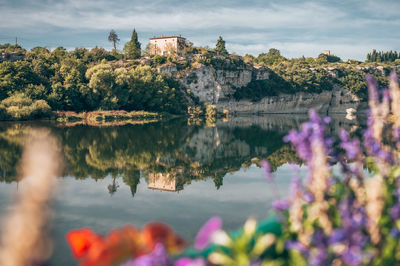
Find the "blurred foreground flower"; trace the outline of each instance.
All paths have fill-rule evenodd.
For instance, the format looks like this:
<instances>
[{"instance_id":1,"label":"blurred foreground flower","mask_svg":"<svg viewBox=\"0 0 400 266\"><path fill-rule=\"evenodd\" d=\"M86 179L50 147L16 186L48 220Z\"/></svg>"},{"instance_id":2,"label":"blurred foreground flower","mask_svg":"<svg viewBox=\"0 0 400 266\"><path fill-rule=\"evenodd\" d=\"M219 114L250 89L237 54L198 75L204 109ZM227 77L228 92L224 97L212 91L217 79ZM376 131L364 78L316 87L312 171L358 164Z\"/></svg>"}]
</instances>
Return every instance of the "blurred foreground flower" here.
<instances>
[{"instance_id":1,"label":"blurred foreground flower","mask_svg":"<svg viewBox=\"0 0 400 266\"><path fill-rule=\"evenodd\" d=\"M71 247L73 253L76 258L81 260L81 265L89 266L92 265L114 265L128 260L132 258L141 258L141 256L148 254L148 256L142 258L142 261L151 261L150 255L153 251L153 256L157 256L162 253L164 249L169 254L175 254L181 251L185 245L184 240L175 234L170 227L161 223L150 223L140 231L136 228L132 226L126 226L122 228L111 231L107 236L98 235L86 228L72 231L69 232L66 237Z\"/></svg>"},{"instance_id":2,"label":"blurred foreground flower","mask_svg":"<svg viewBox=\"0 0 400 266\"><path fill-rule=\"evenodd\" d=\"M27 137L21 163L20 175L22 180L14 206L4 219L1 235L0 265L15 266L35 265L43 263L50 257L52 250L52 244L48 236L50 209L49 204L53 194L55 187L56 178L59 176L61 168L61 158L57 141L48 131L42 130L32 130Z\"/></svg>"}]
</instances>

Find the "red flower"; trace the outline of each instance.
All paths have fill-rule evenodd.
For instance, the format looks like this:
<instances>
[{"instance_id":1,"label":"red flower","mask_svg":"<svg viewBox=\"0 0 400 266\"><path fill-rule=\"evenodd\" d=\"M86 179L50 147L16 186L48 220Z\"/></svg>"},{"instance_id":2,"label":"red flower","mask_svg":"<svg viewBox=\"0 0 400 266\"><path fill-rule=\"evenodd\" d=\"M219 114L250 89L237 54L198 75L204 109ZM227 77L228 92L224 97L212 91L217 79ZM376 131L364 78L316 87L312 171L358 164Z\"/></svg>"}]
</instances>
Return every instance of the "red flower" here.
<instances>
[{"instance_id":1,"label":"red flower","mask_svg":"<svg viewBox=\"0 0 400 266\"><path fill-rule=\"evenodd\" d=\"M73 253L76 258L81 260L81 266L101 266L112 265L120 263L131 258L135 258L151 252L155 247L158 242L164 245L169 252L174 253L181 251L185 244L184 240L175 234L170 227L161 223L150 223L143 228L140 233L134 226L126 226L112 231L105 237L98 235L86 228L69 232L66 237L71 247Z\"/></svg>"},{"instance_id":2,"label":"red flower","mask_svg":"<svg viewBox=\"0 0 400 266\"><path fill-rule=\"evenodd\" d=\"M101 238L92 231L92 230L88 228L84 228L82 229L74 230L67 233L66 238L68 242L71 247L73 254L75 258L80 259L86 256L86 254L93 244L94 243L98 241L101 241Z\"/></svg>"}]
</instances>

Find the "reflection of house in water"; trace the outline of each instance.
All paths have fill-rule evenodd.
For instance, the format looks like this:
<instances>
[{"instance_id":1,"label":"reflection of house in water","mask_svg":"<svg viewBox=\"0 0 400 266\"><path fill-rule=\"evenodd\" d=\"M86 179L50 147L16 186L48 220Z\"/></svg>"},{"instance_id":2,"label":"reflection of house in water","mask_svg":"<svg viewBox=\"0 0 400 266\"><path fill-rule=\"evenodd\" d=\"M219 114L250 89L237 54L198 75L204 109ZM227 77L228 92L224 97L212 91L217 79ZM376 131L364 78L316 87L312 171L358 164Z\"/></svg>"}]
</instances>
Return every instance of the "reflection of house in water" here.
<instances>
[{"instance_id":1,"label":"reflection of house in water","mask_svg":"<svg viewBox=\"0 0 400 266\"><path fill-rule=\"evenodd\" d=\"M158 190L169 191L173 192L177 191L177 185L176 178L173 174L165 173L150 173L148 176L148 188Z\"/></svg>"}]
</instances>

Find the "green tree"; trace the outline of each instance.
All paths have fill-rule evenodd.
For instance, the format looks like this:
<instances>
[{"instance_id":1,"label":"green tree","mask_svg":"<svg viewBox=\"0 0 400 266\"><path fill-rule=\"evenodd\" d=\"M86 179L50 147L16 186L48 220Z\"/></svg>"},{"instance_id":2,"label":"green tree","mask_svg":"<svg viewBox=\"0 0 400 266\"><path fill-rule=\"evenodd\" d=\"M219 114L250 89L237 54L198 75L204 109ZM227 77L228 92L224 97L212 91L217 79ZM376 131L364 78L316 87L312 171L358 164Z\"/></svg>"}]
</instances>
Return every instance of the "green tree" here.
<instances>
[{"instance_id":1,"label":"green tree","mask_svg":"<svg viewBox=\"0 0 400 266\"><path fill-rule=\"evenodd\" d=\"M218 38L215 50L217 52L220 54L224 55L228 55L228 51L227 51L225 46L225 42L221 36L218 37L220 38Z\"/></svg>"},{"instance_id":2,"label":"green tree","mask_svg":"<svg viewBox=\"0 0 400 266\"><path fill-rule=\"evenodd\" d=\"M268 53L261 53L257 58L257 62L259 63L263 63L267 65L272 65L275 63L280 62L286 60L286 58L282 56L281 55L279 50L274 48L270 48L272 49L269 49Z\"/></svg>"},{"instance_id":3,"label":"green tree","mask_svg":"<svg viewBox=\"0 0 400 266\"><path fill-rule=\"evenodd\" d=\"M108 38L108 42L109 41L113 43L114 50L116 50L116 45L120 40L116 32L114 32L116 31L112 29L109 34Z\"/></svg>"},{"instance_id":4,"label":"green tree","mask_svg":"<svg viewBox=\"0 0 400 266\"><path fill-rule=\"evenodd\" d=\"M136 30L134 29L132 33L131 40L125 44L124 49L125 57L128 59L135 59L140 57L141 55L141 45L139 41L138 40L138 36Z\"/></svg>"}]
</instances>

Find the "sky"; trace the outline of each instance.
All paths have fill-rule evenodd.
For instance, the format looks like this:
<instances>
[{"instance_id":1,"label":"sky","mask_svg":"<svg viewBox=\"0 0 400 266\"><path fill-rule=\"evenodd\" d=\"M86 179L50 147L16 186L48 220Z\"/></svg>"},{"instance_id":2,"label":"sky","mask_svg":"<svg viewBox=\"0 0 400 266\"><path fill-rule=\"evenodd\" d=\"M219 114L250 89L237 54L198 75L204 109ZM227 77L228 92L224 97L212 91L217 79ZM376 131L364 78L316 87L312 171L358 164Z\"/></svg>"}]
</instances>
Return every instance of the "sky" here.
<instances>
[{"instance_id":1,"label":"sky","mask_svg":"<svg viewBox=\"0 0 400 266\"><path fill-rule=\"evenodd\" d=\"M110 30L115 29L120 38L119 49L129 40L133 27L137 31L143 49L147 44L149 38L156 36L180 35L193 42L195 46L206 46L213 48L219 36L223 37L229 52L241 55L250 54L257 55L272 48L280 49L282 55L289 58L305 56L315 57L324 50L328 50L344 59L365 60L366 54L374 49L381 50L400 50L400 18L398 14L400 7L400 0L332 0L328 1L322 0L299 1L291 0L196 0L189 1L167 0L33 0L0 0L0 43L15 43L15 37L18 37L18 43L28 49L37 46L53 48L60 46L70 49L81 47L91 48L97 46L112 50L112 44L106 40Z\"/></svg>"}]
</instances>

